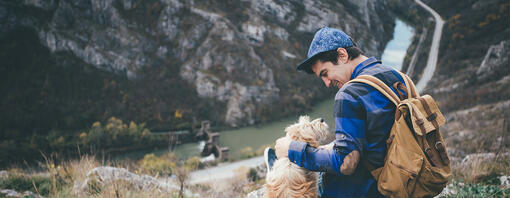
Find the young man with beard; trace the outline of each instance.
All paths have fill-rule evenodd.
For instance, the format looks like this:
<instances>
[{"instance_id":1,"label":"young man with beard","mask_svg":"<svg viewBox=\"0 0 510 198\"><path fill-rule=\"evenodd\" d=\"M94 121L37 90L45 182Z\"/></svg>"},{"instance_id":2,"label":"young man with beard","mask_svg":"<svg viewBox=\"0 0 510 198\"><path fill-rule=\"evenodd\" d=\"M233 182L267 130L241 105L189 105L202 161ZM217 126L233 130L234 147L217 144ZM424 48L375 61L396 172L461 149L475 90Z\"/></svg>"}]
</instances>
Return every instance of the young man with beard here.
<instances>
[{"instance_id":1,"label":"young man with beard","mask_svg":"<svg viewBox=\"0 0 510 198\"><path fill-rule=\"evenodd\" d=\"M397 71L391 67L382 65L380 61L373 57L367 58L347 34L337 29L325 27L316 32L308 51L307 59L297 66L297 70L304 71L309 74L313 74L322 80L326 87L338 87L339 89L335 97L334 107L335 131L335 140L328 145L317 148L312 147L303 142L293 141L289 138L284 137L277 140L275 148L276 156L280 158L287 157L294 163L309 170L321 172L321 178L319 182L319 196L324 197L382 197L377 188L377 183L366 166L360 164L360 159L364 160L374 167L383 167L386 151L386 140L394 123L395 105L381 93L371 86L360 83L350 83L345 85L348 81L362 75L371 75L379 79L391 88L394 83L404 81ZM390 88L396 93L396 89Z\"/></svg>"}]
</instances>

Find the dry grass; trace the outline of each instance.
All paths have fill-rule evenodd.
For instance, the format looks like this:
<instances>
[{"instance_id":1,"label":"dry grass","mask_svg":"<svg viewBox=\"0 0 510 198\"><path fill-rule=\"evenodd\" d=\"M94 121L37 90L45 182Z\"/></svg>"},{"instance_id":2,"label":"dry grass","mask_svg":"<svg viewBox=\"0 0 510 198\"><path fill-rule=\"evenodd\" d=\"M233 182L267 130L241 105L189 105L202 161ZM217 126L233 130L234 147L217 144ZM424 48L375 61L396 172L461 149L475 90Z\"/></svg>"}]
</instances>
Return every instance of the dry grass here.
<instances>
[{"instance_id":1,"label":"dry grass","mask_svg":"<svg viewBox=\"0 0 510 198\"><path fill-rule=\"evenodd\" d=\"M86 155L78 159L57 163L57 160L53 156L47 157L45 162L41 166L47 171L44 173L36 173L39 175L43 174L47 176L51 186L47 197L90 197L121 198L134 197L138 198L181 197L179 191L180 183L175 179L175 188L169 189L158 189L157 187L140 189L129 182L120 180L116 180L105 185L98 183L94 180L89 180L87 192L81 192L75 188L76 182L82 182L88 178L87 175L91 169L101 166L110 166L120 168L125 168L136 174L149 173L143 166L145 164L140 161L130 161L113 163L98 160L94 156ZM183 197L243 197L248 193L262 186L265 181L261 180L254 182L249 180L247 176L250 169L243 167L233 171L236 177L206 184L189 185L184 180L184 186L185 192ZM196 168L195 160L189 160L182 163L172 171L177 177L182 176L183 180L190 179L187 176L191 170L188 166ZM186 174L179 174L181 169L179 167L186 170ZM160 174L156 172L151 175L157 178ZM18 172L24 170L16 169ZM37 189L32 191L37 193ZM37 175L34 173L30 175Z\"/></svg>"},{"instance_id":2,"label":"dry grass","mask_svg":"<svg viewBox=\"0 0 510 198\"><path fill-rule=\"evenodd\" d=\"M54 159L49 158L42 166L46 168L47 172L43 173L30 173L34 179L43 175L49 178L50 190L46 197L91 197L120 198L135 197L148 198L171 197L179 197L179 193L178 189L168 189L167 193L155 188L140 190L128 182L116 181L109 185L101 186L97 187L95 192L79 193L73 192L73 186L76 181L84 181L87 177L87 173L92 169L99 166L111 166L129 168L132 172L139 173L142 169L141 164L135 161L131 162L121 163L114 165L110 162L103 162L99 161L93 156L86 155L76 160L67 161L56 164ZM469 163L460 163L453 167L453 183L460 181L466 185L483 185L481 186L457 186L458 192L468 193L471 188L477 190L495 185L494 189L498 189L499 181L497 177L503 175L510 175L510 156L500 155L501 156L487 160L474 160ZM186 192L183 197L245 197L248 193L261 187L265 183L263 179L253 182L247 178L248 168L240 168L235 171L235 178L217 181L206 184L185 185ZM15 172L21 175L22 169L13 169L9 172ZM500 194L507 191L498 192ZM37 192L37 189L32 191Z\"/></svg>"},{"instance_id":3,"label":"dry grass","mask_svg":"<svg viewBox=\"0 0 510 198\"><path fill-rule=\"evenodd\" d=\"M468 162L461 163L453 167L453 177L457 180L463 181L469 183L481 183L494 184L499 185L498 181L500 180L496 181L498 176L510 175L510 156L500 156L493 158L482 158Z\"/></svg>"},{"instance_id":4,"label":"dry grass","mask_svg":"<svg viewBox=\"0 0 510 198\"><path fill-rule=\"evenodd\" d=\"M34 188L29 190L47 197L63 198L72 197L98 197L113 198L138 197L142 198L175 197L179 197L179 190L169 189L163 191L155 187L150 189L145 189L141 190L128 181L117 180L108 185L100 186L93 182L88 184L91 190L87 192L80 192L73 188L76 182L83 182L87 177L87 173L94 168L101 166L109 166L129 168L134 169L134 173L139 173L142 169L137 162L125 162L114 165L110 162L99 162L94 156L84 155L80 159L61 162L57 163L58 159L53 156L44 156L45 162L39 165L45 170L44 172L30 173L18 168L9 170L9 177L5 180L20 180L19 175L23 175L29 182L32 181ZM41 193L39 187L34 184L39 183L40 177L44 177L49 190L45 190L45 193ZM18 189L14 186L11 188L21 192L25 190Z\"/></svg>"}]
</instances>

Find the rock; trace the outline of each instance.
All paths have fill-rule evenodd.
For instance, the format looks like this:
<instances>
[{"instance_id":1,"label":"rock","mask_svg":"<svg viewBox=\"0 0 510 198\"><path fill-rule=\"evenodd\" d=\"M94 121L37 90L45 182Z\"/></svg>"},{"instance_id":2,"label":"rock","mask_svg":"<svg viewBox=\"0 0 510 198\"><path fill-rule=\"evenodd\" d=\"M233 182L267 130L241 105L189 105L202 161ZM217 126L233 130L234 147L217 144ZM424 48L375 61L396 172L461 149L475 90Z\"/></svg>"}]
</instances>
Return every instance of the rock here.
<instances>
[{"instance_id":1,"label":"rock","mask_svg":"<svg viewBox=\"0 0 510 198\"><path fill-rule=\"evenodd\" d=\"M474 164L478 164L480 163L489 161L495 159L496 155L493 153L475 153L477 154L472 154L468 155L462 159L460 165L464 167L468 167Z\"/></svg>"},{"instance_id":2,"label":"rock","mask_svg":"<svg viewBox=\"0 0 510 198\"><path fill-rule=\"evenodd\" d=\"M252 8L258 12L262 14L262 16L270 19L274 19L276 21L280 24L285 25L290 25L297 17L298 14L293 11L299 8L298 7L299 3L290 1L279 1L281 2L270 0L262 0L258 1L252 1Z\"/></svg>"},{"instance_id":3,"label":"rock","mask_svg":"<svg viewBox=\"0 0 510 198\"><path fill-rule=\"evenodd\" d=\"M253 168L256 171L258 179L259 178L265 178L267 174L267 169L265 163L263 163Z\"/></svg>"},{"instance_id":4,"label":"rock","mask_svg":"<svg viewBox=\"0 0 510 198\"><path fill-rule=\"evenodd\" d=\"M503 175L505 176L501 176L497 178L499 179L501 183L500 185L504 187L510 187L510 176L507 175Z\"/></svg>"},{"instance_id":5,"label":"rock","mask_svg":"<svg viewBox=\"0 0 510 198\"><path fill-rule=\"evenodd\" d=\"M486 54L481 64L476 73L477 75L477 80L480 81L493 80L497 80L510 71L508 68L508 64L506 64L510 55L510 39L505 41L501 41L498 45L491 45ZM498 77L495 79L490 79L494 77Z\"/></svg>"},{"instance_id":6,"label":"rock","mask_svg":"<svg viewBox=\"0 0 510 198\"><path fill-rule=\"evenodd\" d=\"M55 8L57 1L55 0L22 0L23 4L30 6L34 6L34 7L42 9L48 11Z\"/></svg>"},{"instance_id":7,"label":"rock","mask_svg":"<svg viewBox=\"0 0 510 198\"><path fill-rule=\"evenodd\" d=\"M435 196L435 197L439 198L440 197L453 196L457 194L457 186L462 186L465 184L463 183L457 183L456 185L453 183L451 183L447 185L439 195Z\"/></svg>"},{"instance_id":8,"label":"rock","mask_svg":"<svg viewBox=\"0 0 510 198\"><path fill-rule=\"evenodd\" d=\"M246 198L263 198L265 197L265 193L266 189L265 187L258 189L247 194Z\"/></svg>"},{"instance_id":9,"label":"rock","mask_svg":"<svg viewBox=\"0 0 510 198\"><path fill-rule=\"evenodd\" d=\"M499 159L506 159L510 158L510 153L508 152L502 152L504 153L499 153L497 157L495 153L480 153L470 154L466 156L462 159L458 165L459 166L465 168L469 168L484 163L494 162L494 160Z\"/></svg>"},{"instance_id":10,"label":"rock","mask_svg":"<svg viewBox=\"0 0 510 198\"><path fill-rule=\"evenodd\" d=\"M18 192L13 190L7 189L2 189L1 191L0 189L0 193L4 194L4 196L9 197L17 197L21 196Z\"/></svg>"},{"instance_id":11,"label":"rock","mask_svg":"<svg viewBox=\"0 0 510 198\"><path fill-rule=\"evenodd\" d=\"M42 196L37 194L30 191L26 191L19 197L28 198L45 198Z\"/></svg>"},{"instance_id":12,"label":"rock","mask_svg":"<svg viewBox=\"0 0 510 198\"><path fill-rule=\"evenodd\" d=\"M0 197L12 197L29 198L45 198L42 196L37 194L30 191L26 191L22 193L18 193L17 191L8 189L0 189L0 195L3 195Z\"/></svg>"},{"instance_id":13,"label":"rock","mask_svg":"<svg viewBox=\"0 0 510 198\"><path fill-rule=\"evenodd\" d=\"M140 176L130 172L123 168L105 167L97 167L87 172L87 178L83 181L75 181L73 188L73 194L81 194L93 192L95 191L94 188L97 188L97 185L101 186L107 186L112 185L117 182L131 185L134 189L141 190L158 190L164 192L168 191L168 187L164 184L159 182L156 178L146 175Z\"/></svg>"}]
</instances>

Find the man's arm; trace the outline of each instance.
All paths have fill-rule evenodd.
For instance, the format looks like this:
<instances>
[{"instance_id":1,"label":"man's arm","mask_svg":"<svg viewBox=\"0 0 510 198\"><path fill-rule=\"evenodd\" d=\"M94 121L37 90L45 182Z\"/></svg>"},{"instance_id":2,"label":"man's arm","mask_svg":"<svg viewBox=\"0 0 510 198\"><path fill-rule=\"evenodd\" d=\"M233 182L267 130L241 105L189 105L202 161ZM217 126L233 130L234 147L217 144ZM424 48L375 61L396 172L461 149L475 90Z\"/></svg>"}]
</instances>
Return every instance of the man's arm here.
<instances>
[{"instance_id":1,"label":"man's arm","mask_svg":"<svg viewBox=\"0 0 510 198\"><path fill-rule=\"evenodd\" d=\"M288 144L288 156L290 160L300 166L313 171L333 171L345 175L350 175L355 171L364 148L365 140L365 117L366 113L361 103L358 99L347 93L343 92L339 92L335 98L334 113L335 111L335 140L333 143L333 149L315 148L303 142L285 140L281 140L282 143ZM277 140L277 153L279 150Z\"/></svg>"}]
</instances>

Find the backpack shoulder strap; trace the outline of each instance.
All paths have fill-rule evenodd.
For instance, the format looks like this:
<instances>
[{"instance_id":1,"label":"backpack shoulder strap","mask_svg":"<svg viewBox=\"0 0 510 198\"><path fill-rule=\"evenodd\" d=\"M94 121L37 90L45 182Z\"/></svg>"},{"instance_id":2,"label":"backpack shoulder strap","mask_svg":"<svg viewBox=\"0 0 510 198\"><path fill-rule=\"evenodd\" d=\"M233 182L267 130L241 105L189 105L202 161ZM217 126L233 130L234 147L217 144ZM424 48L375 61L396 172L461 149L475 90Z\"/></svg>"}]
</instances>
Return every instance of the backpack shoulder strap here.
<instances>
[{"instance_id":1,"label":"backpack shoulder strap","mask_svg":"<svg viewBox=\"0 0 510 198\"><path fill-rule=\"evenodd\" d=\"M397 71L400 75L404 81L407 89L407 93L411 93L408 96L408 98L415 98L420 97L419 93L418 93L414 83L413 82L407 75L397 70Z\"/></svg>"},{"instance_id":2,"label":"backpack shoulder strap","mask_svg":"<svg viewBox=\"0 0 510 198\"><path fill-rule=\"evenodd\" d=\"M363 83L372 86L385 96L393 103L397 106L400 104L400 100L398 96L383 82L377 78L373 76L367 75L361 75L356 78L348 82L348 83L355 82ZM367 159L361 158L360 163L368 169L375 180L378 180L380 174L382 170L382 167L375 167L366 160ZM412 93L411 90L411 86L409 86L408 91L408 93ZM406 84L407 86L408 82L404 76L401 76L404 78Z\"/></svg>"},{"instance_id":3,"label":"backpack shoulder strap","mask_svg":"<svg viewBox=\"0 0 510 198\"><path fill-rule=\"evenodd\" d=\"M387 85L377 78L369 75L361 75L356 78L351 80L347 83L357 82L366 84L372 86L384 95L393 103L394 103L397 107L400 102L400 100L398 97Z\"/></svg>"}]
</instances>

